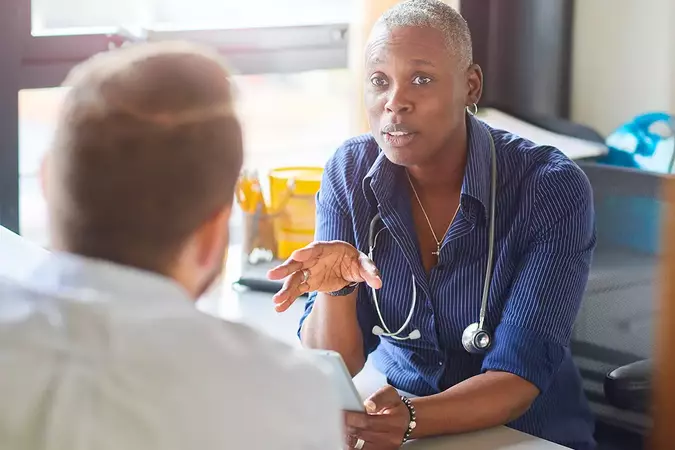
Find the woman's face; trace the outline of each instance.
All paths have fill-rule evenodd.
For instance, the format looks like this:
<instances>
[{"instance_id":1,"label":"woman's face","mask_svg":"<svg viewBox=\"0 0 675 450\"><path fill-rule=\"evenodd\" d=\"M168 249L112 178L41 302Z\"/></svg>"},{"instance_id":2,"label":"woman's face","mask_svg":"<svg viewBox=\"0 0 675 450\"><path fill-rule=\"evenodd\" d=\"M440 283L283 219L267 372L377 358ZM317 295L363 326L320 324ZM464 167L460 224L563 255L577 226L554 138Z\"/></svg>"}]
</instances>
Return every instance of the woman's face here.
<instances>
[{"instance_id":1,"label":"woman's face","mask_svg":"<svg viewBox=\"0 0 675 450\"><path fill-rule=\"evenodd\" d=\"M465 125L465 107L478 101L482 80L479 66L463 67L447 46L443 34L436 29L419 27L401 27L388 29L384 26L378 26L373 31L366 53L366 76L365 103L372 133L388 159L397 164L405 166L421 165L432 162L434 155L451 145L455 136L462 136L461 130Z\"/></svg>"}]
</instances>

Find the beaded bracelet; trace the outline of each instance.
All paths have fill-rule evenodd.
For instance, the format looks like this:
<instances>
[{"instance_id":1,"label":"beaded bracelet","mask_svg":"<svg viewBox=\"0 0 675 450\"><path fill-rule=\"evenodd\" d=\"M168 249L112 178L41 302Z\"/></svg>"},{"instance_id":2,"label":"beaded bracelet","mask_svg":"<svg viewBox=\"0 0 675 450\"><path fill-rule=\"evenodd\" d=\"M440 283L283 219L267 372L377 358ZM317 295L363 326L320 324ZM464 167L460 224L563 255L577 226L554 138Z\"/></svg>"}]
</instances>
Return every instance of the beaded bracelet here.
<instances>
[{"instance_id":1,"label":"beaded bracelet","mask_svg":"<svg viewBox=\"0 0 675 450\"><path fill-rule=\"evenodd\" d=\"M402 401L407 408L409 412L410 417L410 421L407 429L404 435L402 443L406 443L409 439L413 431L416 427L416 413L415 408L410 399L404 396L400 396Z\"/></svg>"}]
</instances>

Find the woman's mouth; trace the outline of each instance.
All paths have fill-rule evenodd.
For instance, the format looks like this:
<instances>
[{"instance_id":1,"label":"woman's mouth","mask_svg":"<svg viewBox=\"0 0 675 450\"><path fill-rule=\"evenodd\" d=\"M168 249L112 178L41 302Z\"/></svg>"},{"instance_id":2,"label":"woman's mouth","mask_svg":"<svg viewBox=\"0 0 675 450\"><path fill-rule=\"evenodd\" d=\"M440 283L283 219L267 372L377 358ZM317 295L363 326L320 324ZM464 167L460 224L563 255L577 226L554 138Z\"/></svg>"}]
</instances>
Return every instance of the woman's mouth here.
<instances>
[{"instance_id":1,"label":"woman's mouth","mask_svg":"<svg viewBox=\"0 0 675 450\"><path fill-rule=\"evenodd\" d=\"M401 131L383 132L385 142L390 146L395 148L398 147L403 147L410 144L416 135L416 133Z\"/></svg>"}]
</instances>

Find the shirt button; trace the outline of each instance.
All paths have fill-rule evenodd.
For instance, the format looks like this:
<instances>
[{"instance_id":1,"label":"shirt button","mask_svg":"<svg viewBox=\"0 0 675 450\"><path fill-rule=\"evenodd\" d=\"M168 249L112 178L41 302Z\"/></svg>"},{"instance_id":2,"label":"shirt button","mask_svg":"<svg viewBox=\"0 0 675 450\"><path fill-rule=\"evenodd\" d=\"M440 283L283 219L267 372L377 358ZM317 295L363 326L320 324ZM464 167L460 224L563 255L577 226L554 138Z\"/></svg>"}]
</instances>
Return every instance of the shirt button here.
<instances>
[{"instance_id":1,"label":"shirt button","mask_svg":"<svg viewBox=\"0 0 675 450\"><path fill-rule=\"evenodd\" d=\"M438 364L439 366L443 366L444 362L443 364L443 361L439 361Z\"/></svg>"}]
</instances>

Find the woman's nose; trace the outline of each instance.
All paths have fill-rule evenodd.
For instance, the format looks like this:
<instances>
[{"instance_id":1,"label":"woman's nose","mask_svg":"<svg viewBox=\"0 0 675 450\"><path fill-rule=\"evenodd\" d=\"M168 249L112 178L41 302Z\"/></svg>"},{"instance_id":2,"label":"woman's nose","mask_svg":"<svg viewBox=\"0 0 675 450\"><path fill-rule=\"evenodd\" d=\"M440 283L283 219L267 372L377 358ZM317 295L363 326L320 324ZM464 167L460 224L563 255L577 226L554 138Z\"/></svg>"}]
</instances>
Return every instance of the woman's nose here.
<instances>
[{"instance_id":1,"label":"woman's nose","mask_svg":"<svg viewBox=\"0 0 675 450\"><path fill-rule=\"evenodd\" d=\"M412 103L401 89L397 89L391 91L390 95L385 105L386 111L396 114L407 113L412 111L413 107Z\"/></svg>"}]
</instances>

